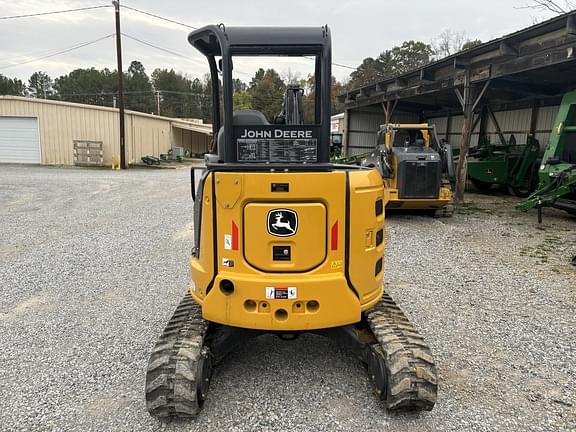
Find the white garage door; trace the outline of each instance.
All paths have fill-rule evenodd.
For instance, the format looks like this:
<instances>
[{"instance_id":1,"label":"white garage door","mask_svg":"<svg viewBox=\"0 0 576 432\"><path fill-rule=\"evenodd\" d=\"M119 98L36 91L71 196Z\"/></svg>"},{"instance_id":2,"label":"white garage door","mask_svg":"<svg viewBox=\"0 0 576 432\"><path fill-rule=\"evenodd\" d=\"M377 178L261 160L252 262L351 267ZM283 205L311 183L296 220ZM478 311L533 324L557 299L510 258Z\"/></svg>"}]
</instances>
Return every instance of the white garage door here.
<instances>
[{"instance_id":1,"label":"white garage door","mask_svg":"<svg viewBox=\"0 0 576 432\"><path fill-rule=\"evenodd\" d=\"M0 117L0 162L9 163L27 163L40 164L40 148L37 118L15 117Z\"/></svg>"}]
</instances>

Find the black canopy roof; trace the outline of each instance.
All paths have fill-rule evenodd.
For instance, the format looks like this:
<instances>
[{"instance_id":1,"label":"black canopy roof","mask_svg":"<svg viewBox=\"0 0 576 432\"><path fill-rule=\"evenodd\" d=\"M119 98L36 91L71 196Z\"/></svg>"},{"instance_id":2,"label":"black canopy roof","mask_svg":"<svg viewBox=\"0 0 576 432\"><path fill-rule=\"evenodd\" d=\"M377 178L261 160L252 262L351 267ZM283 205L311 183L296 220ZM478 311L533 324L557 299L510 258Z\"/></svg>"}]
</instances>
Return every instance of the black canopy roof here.
<instances>
[{"instance_id":1,"label":"black canopy roof","mask_svg":"<svg viewBox=\"0 0 576 432\"><path fill-rule=\"evenodd\" d=\"M189 33L188 40L194 47L207 56L221 56L223 47L228 48L237 55L260 55L273 54L296 55L320 53L325 45L330 44L329 34L326 27L226 27L222 25L210 25Z\"/></svg>"}]
</instances>

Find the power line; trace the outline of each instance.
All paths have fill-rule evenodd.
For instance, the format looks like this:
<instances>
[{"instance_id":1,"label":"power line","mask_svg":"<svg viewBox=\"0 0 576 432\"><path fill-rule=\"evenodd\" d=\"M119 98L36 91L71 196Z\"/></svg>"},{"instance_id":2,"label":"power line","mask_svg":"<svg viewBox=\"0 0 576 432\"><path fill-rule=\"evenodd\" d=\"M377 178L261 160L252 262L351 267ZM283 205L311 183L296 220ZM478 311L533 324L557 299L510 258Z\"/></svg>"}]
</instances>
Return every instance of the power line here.
<instances>
[{"instance_id":1,"label":"power line","mask_svg":"<svg viewBox=\"0 0 576 432\"><path fill-rule=\"evenodd\" d=\"M93 6L78 8L55 11L32 14L17 15L11 16L0 17L0 20L3 20L34 17L57 14L106 8L112 7L112 5L99 5L97 6ZM120 7L162 20L168 22L186 27L195 30L199 29L198 28L170 18L168 18L126 5L120 5ZM138 39L125 34L123 35L146 45L189 60L195 61L184 55L152 44ZM332 65L352 70L356 70L358 68L336 62L332 62ZM315 59L306 56L302 56L310 61ZM252 75L244 72L236 71L247 75ZM0 69L6 68L5 67L1 67Z\"/></svg>"},{"instance_id":2,"label":"power line","mask_svg":"<svg viewBox=\"0 0 576 432\"><path fill-rule=\"evenodd\" d=\"M165 90L153 90L149 91L134 91L124 92L124 95L129 98L137 97L138 98L155 98L157 92L166 96L171 95L185 97L191 97L197 100L202 99L208 101L212 101L212 95L203 93ZM56 93L52 99L56 99L67 100L82 97L87 97L92 96L101 98L118 96L118 92L88 92L86 93ZM270 103L275 102L283 102L285 98L281 96L277 97L267 95L263 95L256 98L258 101ZM170 103L184 103L171 99Z\"/></svg>"},{"instance_id":3,"label":"power line","mask_svg":"<svg viewBox=\"0 0 576 432\"><path fill-rule=\"evenodd\" d=\"M196 96L210 98L212 97L211 93L189 92L184 91L166 90L143 90L139 91L125 91L124 94L127 95L134 95L139 96L153 95L158 92L162 94L173 94L189 96ZM118 92L88 92L84 93L65 93L63 94L57 93L57 96L62 97L89 96L114 96L118 95ZM284 97L281 96L277 97L264 95L262 96L258 96L257 99L283 101Z\"/></svg>"},{"instance_id":4,"label":"power line","mask_svg":"<svg viewBox=\"0 0 576 432\"><path fill-rule=\"evenodd\" d=\"M79 44L75 44L70 46L59 48L52 48L46 49L39 51L30 52L26 54L15 55L11 55L10 60L6 59L1 61L0 62L5 62L3 61L9 62L19 58L26 59L28 58L42 56L52 54L57 51L65 50L69 48L73 48L77 46Z\"/></svg>"},{"instance_id":5,"label":"power line","mask_svg":"<svg viewBox=\"0 0 576 432\"><path fill-rule=\"evenodd\" d=\"M195 92L176 91L166 90L141 90L139 91L125 91L124 94L130 95L132 94L136 95L141 94L154 94L158 92L163 93L170 93L188 95L204 95L203 93ZM99 96L118 95L118 92L89 92L85 93L79 93L57 94L62 97L75 96ZM207 94L206 94L206 96L212 96Z\"/></svg>"},{"instance_id":6,"label":"power line","mask_svg":"<svg viewBox=\"0 0 576 432\"><path fill-rule=\"evenodd\" d=\"M346 65L339 63L333 62L332 65L336 66L353 70L357 70L357 67L354 67Z\"/></svg>"},{"instance_id":7,"label":"power line","mask_svg":"<svg viewBox=\"0 0 576 432\"><path fill-rule=\"evenodd\" d=\"M21 62L3 66L0 67L0 71L1 70L13 67L38 61L44 59L67 53L93 44L109 38L115 35L110 33L109 35L93 40L78 44L67 49L43 56Z\"/></svg>"},{"instance_id":8,"label":"power line","mask_svg":"<svg viewBox=\"0 0 576 432\"><path fill-rule=\"evenodd\" d=\"M190 57L184 54L162 47L135 37L124 33L121 34L128 38L145 45L176 56L190 61L204 65L205 63L199 60ZM253 74L237 70L234 70L238 73L250 76L254 75Z\"/></svg>"},{"instance_id":9,"label":"power line","mask_svg":"<svg viewBox=\"0 0 576 432\"><path fill-rule=\"evenodd\" d=\"M71 46L66 46L68 47L57 48L53 48L45 49L38 51L31 52L24 54L11 54L9 59L4 59L0 61L0 63L6 62L10 62L19 59L28 59L32 57L42 56L45 55L50 54L63 49L66 49Z\"/></svg>"},{"instance_id":10,"label":"power line","mask_svg":"<svg viewBox=\"0 0 576 432\"><path fill-rule=\"evenodd\" d=\"M143 40L127 34L125 33L121 33L122 35L123 36L140 43L145 45L159 50L191 61L199 62L199 60L196 60L189 57L185 55L169 49L165 48L159 46Z\"/></svg>"},{"instance_id":11,"label":"power line","mask_svg":"<svg viewBox=\"0 0 576 432\"><path fill-rule=\"evenodd\" d=\"M331 64L334 66L336 66L353 70L357 70L357 68L355 67L350 66L339 63L333 62ZM303 55L301 57L306 58L304 59L315 61L315 58L309 56Z\"/></svg>"},{"instance_id":12,"label":"power line","mask_svg":"<svg viewBox=\"0 0 576 432\"><path fill-rule=\"evenodd\" d=\"M89 10L112 7L112 5L101 5L99 6L94 6L86 7L71 9L55 11L41 13L29 14L9 16L0 17L0 20L16 19L42 16L72 12L82 11Z\"/></svg>"},{"instance_id":13,"label":"power line","mask_svg":"<svg viewBox=\"0 0 576 432\"><path fill-rule=\"evenodd\" d=\"M168 18L163 17L155 14L138 9L129 6L123 5L119 5L123 8L127 9L146 15L162 20L183 26L189 28L196 30L199 28Z\"/></svg>"},{"instance_id":14,"label":"power line","mask_svg":"<svg viewBox=\"0 0 576 432\"><path fill-rule=\"evenodd\" d=\"M178 21L158 15L128 6L124 5L120 5L121 7L147 15L162 20L190 28L195 30L199 29L198 28ZM342 64L343 63L332 62L332 65L335 66L344 68L352 70L356 70L358 68L350 66ZM310 60L315 60L309 57L304 56L302 57L306 58Z\"/></svg>"}]
</instances>

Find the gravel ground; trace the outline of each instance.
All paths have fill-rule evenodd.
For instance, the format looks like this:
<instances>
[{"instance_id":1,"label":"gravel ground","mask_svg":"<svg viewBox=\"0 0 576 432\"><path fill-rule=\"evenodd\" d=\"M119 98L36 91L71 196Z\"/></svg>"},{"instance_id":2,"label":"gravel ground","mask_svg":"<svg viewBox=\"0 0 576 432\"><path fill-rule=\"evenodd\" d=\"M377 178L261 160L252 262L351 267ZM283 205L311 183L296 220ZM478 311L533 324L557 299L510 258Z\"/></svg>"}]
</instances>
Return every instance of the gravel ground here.
<instances>
[{"instance_id":1,"label":"gravel ground","mask_svg":"<svg viewBox=\"0 0 576 432\"><path fill-rule=\"evenodd\" d=\"M233 354L216 371L204 410L196 421L163 425L146 414L143 390L148 353L189 283L187 264L192 236L188 170L132 170L127 172L0 165L0 430L64 430L271 431L304 430L381 431L576 431L576 298L575 269L568 262L576 253L576 219L557 211L547 210L543 227L537 227L535 214L518 214L512 208L514 198L469 195L471 202L451 219L436 219L412 214L389 216L386 279L389 291L428 339L436 358L440 375L439 403L431 413L388 415L376 399L364 370L355 358L330 341L316 336L304 336L288 343L271 336L260 337Z\"/></svg>"}]
</instances>

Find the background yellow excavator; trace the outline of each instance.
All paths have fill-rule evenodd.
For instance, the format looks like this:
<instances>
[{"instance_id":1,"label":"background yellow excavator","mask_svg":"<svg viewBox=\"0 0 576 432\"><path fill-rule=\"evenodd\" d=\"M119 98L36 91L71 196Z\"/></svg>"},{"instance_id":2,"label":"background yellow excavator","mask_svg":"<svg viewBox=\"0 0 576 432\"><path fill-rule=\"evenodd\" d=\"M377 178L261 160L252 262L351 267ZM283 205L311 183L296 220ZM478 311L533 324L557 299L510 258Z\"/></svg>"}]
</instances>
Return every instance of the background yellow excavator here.
<instances>
[{"instance_id":1,"label":"background yellow excavator","mask_svg":"<svg viewBox=\"0 0 576 432\"><path fill-rule=\"evenodd\" d=\"M361 165L376 168L380 171L383 178L386 208L392 209L432 210L435 216L452 216L454 209L451 188L451 184L454 180L454 169L451 146L438 140L434 125L423 123L421 124L388 124L382 125L379 131L376 149L360 161Z\"/></svg>"},{"instance_id":2,"label":"background yellow excavator","mask_svg":"<svg viewBox=\"0 0 576 432\"><path fill-rule=\"evenodd\" d=\"M207 57L212 79L213 123L217 152L206 156L206 168L196 185L194 171L191 184L194 198L194 242L190 263L193 284L174 313L150 356L146 379L146 401L149 412L156 417L193 417L197 415L207 394L212 370L235 346L265 333L273 333L282 338L293 338L306 331L336 339L356 354L366 365L378 396L389 410L431 410L436 402L437 376L433 358L425 341L383 288L384 224L384 189L381 174L375 169L358 166L334 165L330 163L330 117L331 39L328 27L225 27L221 25L204 27L191 33L188 41ZM312 56L315 60L314 123L304 124L301 107L302 92L289 88L281 115L269 120L258 110L233 111L233 56Z\"/></svg>"}]
</instances>

